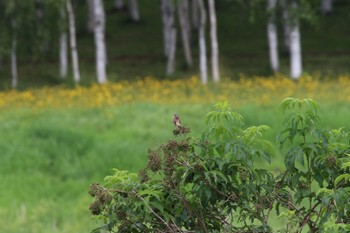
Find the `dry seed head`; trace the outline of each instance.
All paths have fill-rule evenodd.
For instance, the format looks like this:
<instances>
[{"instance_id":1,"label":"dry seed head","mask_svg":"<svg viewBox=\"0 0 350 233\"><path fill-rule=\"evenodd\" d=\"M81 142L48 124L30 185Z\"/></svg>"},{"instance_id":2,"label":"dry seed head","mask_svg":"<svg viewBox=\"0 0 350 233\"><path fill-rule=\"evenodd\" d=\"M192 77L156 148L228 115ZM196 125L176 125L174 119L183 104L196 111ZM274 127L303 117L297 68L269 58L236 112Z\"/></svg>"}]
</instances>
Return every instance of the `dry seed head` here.
<instances>
[{"instance_id":1,"label":"dry seed head","mask_svg":"<svg viewBox=\"0 0 350 233\"><path fill-rule=\"evenodd\" d=\"M112 196L106 191L103 192L99 195L98 200L99 200L101 204L106 204L108 203L112 200Z\"/></svg>"},{"instance_id":2,"label":"dry seed head","mask_svg":"<svg viewBox=\"0 0 350 233\"><path fill-rule=\"evenodd\" d=\"M144 170L140 170L138 176L141 183L144 183L148 181L149 179L149 177L146 169L142 169Z\"/></svg>"},{"instance_id":3,"label":"dry seed head","mask_svg":"<svg viewBox=\"0 0 350 233\"><path fill-rule=\"evenodd\" d=\"M190 146L188 140L183 140L178 143L178 147L179 151L186 152L190 149Z\"/></svg>"},{"instance_id":4,"label":"dry seed head","mask_svg":"<svg viewBox=\"0 0 350 233\"><path fill-rule=\"evenodd\" d=\"M331 154L330 154L327 156L325 161L327 166L330 167L336 167L336 165L337 159L335 155Z\"/></svg>"},{"instance_id":5,"label":"dry seed head","mask_svg":"<svg viewBox=\"0 0 350 233\"><path fill-rule=\"evenodd\" d=\"M255 205L255 209L258 211L260 211L264 209L264 206L261 205L256 203Z\"/></svg>"},{"instance_id":6,"label":"dry seed head","mask_svg":"<svg viewBox=\"0 0 350 233\"><path fill-rule=\"evenodd\" d=\"M91 185L89 190L89 194L93 197L100 195L100 194L103 190L103 187L99 184L96 183Z\"/></svg>"},{"instance_id":7,"label":"dry seed head","mask_svg":"<svg viewBox=\"0 0 350 233\"><path fill-rule=\"evenodd\" d=\"M97 215L101 214L102 210L102 205L98 200L94 202L90 205L89 209L93 215Z\"/></svg>"},{"instance_id":8,"label":"dry seed head","mask_svg":"<svg viewBox=\"0 0 350 233\"><path fill-rule=\"evenodd\" d=\"M298 183L298 189L305 190L306 190L310 187L309 186L306 182L302 182Z\"/></svg>"},{"instance_id":9,"label":"dry seed head","mask_svg":"<svg viewBox=\"0 0 350 233\"><path fill-rule=\"evenodd\" d=\"M248 181L249 179L249 172L247 170L243 169L239 169L239 176L241 181L244 182Z\"/></svg>"},{"instance_id":10,"label":"dry seed head","mask_svg":"<svg viewBox=\"0 0 350 233\"><path fill-rule=\"evenodd\" d=\"M190 133L190 128L188 127L178 126L177 128L173 130L173 134L176 136Z\"/></svg>"},{"instance_id":11,"label":"dry seed head","mask_svg":"<svg viewBox=\"0 0 350 233\"><path fill-rule=\"evenodd\" d=\"M149 150L149 154L148 155L149 159L148 161L147 168L151 169L153 172L157 172L161 167L161 157L159 153L160 152Z\"/></svg>"},{"instance_id":12,"label":"dry seed head","mask_svg":"<svg viewBox=\"0 0 350 233\"><path fill-rule=\"evenodd\" d=\"M120 220L125 220L127 216L125 212L123 211L118 210L116 213L117 218Z\"/></svg>"}]
</instances>

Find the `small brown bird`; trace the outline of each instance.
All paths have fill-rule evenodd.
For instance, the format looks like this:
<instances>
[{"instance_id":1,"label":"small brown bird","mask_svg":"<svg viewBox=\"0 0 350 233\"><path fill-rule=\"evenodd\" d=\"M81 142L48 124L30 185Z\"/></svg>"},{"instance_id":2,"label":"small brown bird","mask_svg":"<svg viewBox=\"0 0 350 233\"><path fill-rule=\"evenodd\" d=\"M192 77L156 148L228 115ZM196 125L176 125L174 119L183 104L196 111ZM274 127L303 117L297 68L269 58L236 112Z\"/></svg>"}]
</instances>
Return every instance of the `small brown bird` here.
<instances>
[{"instance_id":1,"label":"small brown bird","mask_svg":"<svg viewBox=\"0 0 350 233\"><path fill-rule=\"evenodd\" d=\"M174 114L173 121L174 125L177 127L181 127L182 125L181 126L181 121L179 115L178 114Z\"/></svg>"}]
</instances>

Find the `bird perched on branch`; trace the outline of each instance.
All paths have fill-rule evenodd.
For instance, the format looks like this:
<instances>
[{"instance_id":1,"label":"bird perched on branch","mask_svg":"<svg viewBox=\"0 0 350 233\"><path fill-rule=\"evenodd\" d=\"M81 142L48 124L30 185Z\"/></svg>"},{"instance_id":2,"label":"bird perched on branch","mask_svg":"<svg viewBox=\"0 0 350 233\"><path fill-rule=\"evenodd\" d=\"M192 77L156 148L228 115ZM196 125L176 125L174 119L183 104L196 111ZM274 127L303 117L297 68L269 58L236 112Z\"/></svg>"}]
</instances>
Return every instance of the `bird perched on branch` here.
<instances>
[{"instance_id":1,"label":"bird perched on branch","mask_svg":"<svg viewBox=\"0 0 350 233\"><path fill-rule=\"evenodd\" d=\"M188 133L190 132L190 128L188 127L186 127L182 126L180 118L178 114L174 114L173 118L173 122L176 128L173 130L173 134L176 136L189 134Z\"/></svg>"},{"instance_id":2,"label":"bird perched on branch","mask_svg":"<svg viewBox=\"0 0 350 233\"><path fill-rule=\"evenodd\" d=\"M182 127L180 118L178 114L174 114L173 121L174 125L177 127Z\"/></svg>"}]
</instances>

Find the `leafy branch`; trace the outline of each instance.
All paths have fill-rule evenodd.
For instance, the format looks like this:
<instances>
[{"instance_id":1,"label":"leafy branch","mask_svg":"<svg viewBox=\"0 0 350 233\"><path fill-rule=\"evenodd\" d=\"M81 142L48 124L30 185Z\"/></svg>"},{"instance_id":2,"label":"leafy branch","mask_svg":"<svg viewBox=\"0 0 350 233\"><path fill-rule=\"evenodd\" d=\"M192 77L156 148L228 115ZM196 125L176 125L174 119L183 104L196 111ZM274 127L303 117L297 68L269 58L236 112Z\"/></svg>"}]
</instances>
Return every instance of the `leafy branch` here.
<instances>
[{"instance_id":1,"label":"leafy branch","mask_svg":"<svg viewBox=\"0 0 350 233\"><path fill-rule=\"evenodd\" d=\"M350 198L350 155L349 134L342 129L332 130L321 129L317 103L310 99L286 98L281 104L281 109L286 115L283 127L277 138L281 151L285 158L285 169L278 173L255 167L255 162L260 157L270 163L275 144L265 139L265 134L271 129L264 125L244 128L244 118L237 113L233 112L227 102L215 104L213 111L208 113L205 120L207 127L200 138L189 137L190 129L184 126L177 126L173 132L175 137L154 150L148 150L148 164L137 174L114 169L114 174L105 178L105 185L91 185L90 194L96 199L90 206L91 213L103 219L106 224L94 231L107 230L111 232L204 232L271 232L275 230L271 224L271 214L274 210L277 216L286 221L286 227L278 230L285 232L301 232L306 229L310 232L348 232L350 228L350 209L347 204Z\"/></svg>"}]
</instances>

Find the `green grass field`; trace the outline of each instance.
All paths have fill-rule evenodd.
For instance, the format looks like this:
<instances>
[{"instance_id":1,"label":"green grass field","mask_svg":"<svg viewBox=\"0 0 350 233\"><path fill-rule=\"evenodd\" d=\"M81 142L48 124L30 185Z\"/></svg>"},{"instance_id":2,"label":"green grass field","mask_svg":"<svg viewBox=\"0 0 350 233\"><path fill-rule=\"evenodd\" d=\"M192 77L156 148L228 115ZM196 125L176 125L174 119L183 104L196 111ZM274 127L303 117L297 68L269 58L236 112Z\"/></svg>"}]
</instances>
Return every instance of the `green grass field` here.
<instances>
[{"instance_id":1,"label":"green grass field","mask_svg":"<svg viewBox=\"0 0 350 233\"><path fill-rule=\"evenodd\" d=\"M0 129L1 133L0 148L0 182L2 186L0 202L0 228L2 232L13 233L70 232L89 232L97 223L92 220L88 209L91 199L87 193L90 183L103 182L103 178L110 173L112 168L124 169L135 172L144 166L147 158L147 150L165 142L172 137L171 132L173 128L171 118L174 111L180 113L184 123L192 128L192 136L199 137L205 126L203 120L204 114L212 109L210 104L172 104L168 105L142 102L137 102L113 107L104 107L92 109L43 109L39 110L23 109L2 111L0 118ZM236 110L244 116L247 125L267 124L274 129L268 136L272 141L281 125L282 116L276 106L244 105ZM341 127L350 128L350 111L347 103L321 103L321 111L322 123L326 128ZM277 169L283 166L283 157L277 153L269 169Z\"/></svg>"}]
</instances>

